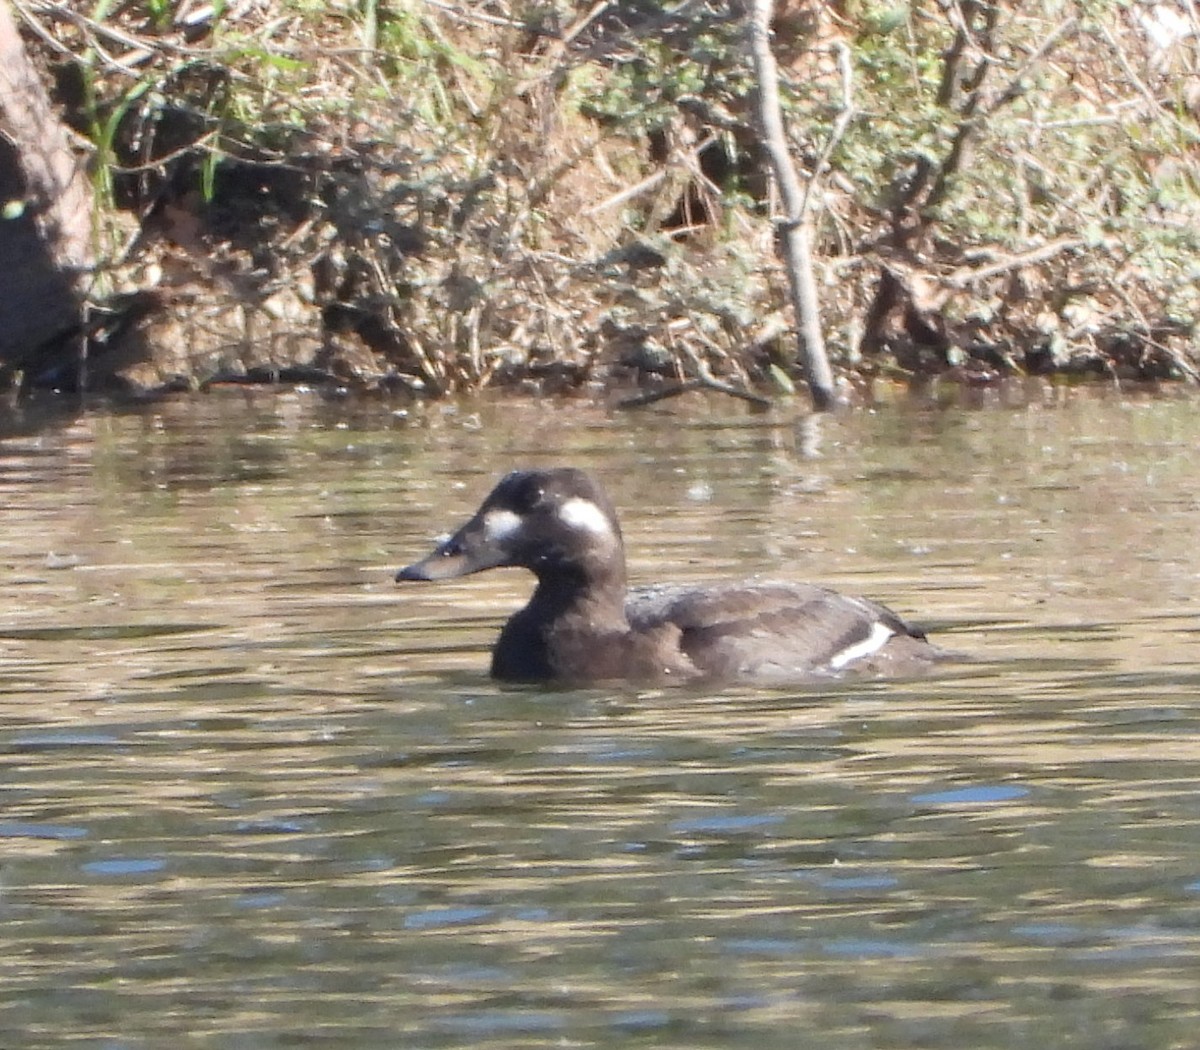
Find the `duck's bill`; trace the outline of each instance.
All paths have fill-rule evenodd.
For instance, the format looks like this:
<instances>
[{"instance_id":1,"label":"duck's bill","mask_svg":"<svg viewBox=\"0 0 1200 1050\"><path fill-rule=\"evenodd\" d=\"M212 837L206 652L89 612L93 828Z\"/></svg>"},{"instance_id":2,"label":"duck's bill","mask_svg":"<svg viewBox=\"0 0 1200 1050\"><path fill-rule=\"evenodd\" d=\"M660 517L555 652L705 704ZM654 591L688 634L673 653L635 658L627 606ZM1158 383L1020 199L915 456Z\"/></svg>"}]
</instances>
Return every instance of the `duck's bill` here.
<instances>
[{"instance_id":1,"label":"duck's bill","mask_svg":"<svg viewBox=\"0 0 1200 1050\"><path fill-rule=\"evenodd\" d=\"M434 581L455 578L507 564L506 554L491 544L480 542L469 525L438 546L428 557L396 571L395 582L414 581Z\"/></svg>"},{"instance_id":2,"label":"duck's bill","mask_svg":"<svg viewBox=\"0 0 1200 1050\"><path fill-rule=\"evenodd\" d=\"M464 568L461 559L437 557L436 553L427 558L400 569L395 573L395 582L414 581L433 581L452 578L464 575L471 570Z\"/></svg>"}]
</instances>

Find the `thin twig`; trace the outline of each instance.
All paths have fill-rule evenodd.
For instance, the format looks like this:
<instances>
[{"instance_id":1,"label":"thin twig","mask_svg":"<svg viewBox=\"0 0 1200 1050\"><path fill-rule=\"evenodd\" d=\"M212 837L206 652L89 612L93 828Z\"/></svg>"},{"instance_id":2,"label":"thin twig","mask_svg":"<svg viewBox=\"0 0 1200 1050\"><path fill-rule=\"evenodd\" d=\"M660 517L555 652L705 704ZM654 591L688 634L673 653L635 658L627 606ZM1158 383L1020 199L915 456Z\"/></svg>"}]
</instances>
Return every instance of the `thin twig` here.
<instances>
[{"instance_id":1,"label":"thin twig","mask_svg":"<svg viewBox=\"0 0 1200 1050\"><path fill-rule=\"evenodd\" d=\"M619 205L630 199L655 187L667 178L668 172L664 169L653 174L633 185L617 192L604 200L585 209L583 215L591 215Z\"/></svg>"},{"instance_id":2,"label":"thin twig","mask_svg":"<svg viewBox=\"0 0 1200 1050\"><path fill-rule=\"evenodd\" d=\"M994 100L984 108L984 114L990 116L1007 104L1013 101L1023 93L1023 82L1033 68L1050 54L1064 38L1072 37L1079 29L1079 20L1073 16L1059 23L1047 36L1039 46L1013 75Z\"/></svg>"},{"instance_id":3,"label":"thin twig","mask_svg":"<svg viewBox=\"0 0 1200 1050\"><path fill-rule=\"evenodd\" d=\"M477 24L484 24L517 29L524 29L528 27L519 20L487 14L474 10L463 10L461 6L442 2L438 0L424 0L425 5L437 9L462 22L473 22Z\"/></svg>"},{"instance_id":4,"label":"thin twig","mask_svg":"<svg viewBox=\"0 0 1200 1050\"><path fill-rule=\"evenodd\" d=\"M1195 128L1184 123L1165 105L1155 96L1153 92L1136 73L1111 31L1102 23L1097 23L1097 30L1111 48L1123 71L1137 91L1142 95L1152 108L1171 122L1175 130L1186 137L1191 143L1200 142L1200 134Z\"/></svg>"},{"instance_id":5,"label":"thin twig","mask_svg":"<svg viewBox=\"0 0 1200 1050\"><path fill-rule=\"evenodd\" d=\"M126 68L116 59L101 50L95 39L101 37L121 45L134 52L167 53L192 57L202 57L211 53L206 49L196 49L184 46L167 39L154 40L132 34L116 27L93 19L74 10L65 4L34 1L30 3L12 0L13 7L31 24L36 22L33 12L55 20L69 23L92 37L92 46L115 68L134 76L140 75L136 71Z\"/></svg>"},{"instance_id":6,"label":"thin twig","mask_svg":"<svg viewBox=\"0 0 1200 1050\"><path fill-rule=\"evenodd\" d=\"M583 214L591 215L619 205L630 199L656 187L670 174L670 169L663 169L593 205L585 209ZM698 170L700 153L715 141L716 135L710 135L686 152L683 159L690 160L693 171Z\"/></svg>"},{"instance_id":7,"label":"thin twig","mask_svg":"<svg viewBox=\"0 0 1200 1050\"><path fill-rule=\"evenodd\" d=\"M1046 245L987 266L975 269L964 267L958 268L944 279L944 283L960 290L970 284L1002 274L1044 262L1060 254L1071 251L1086 245L1086 241L1078 238L1062 238Z\"/></svg>"},{"instance_id":8,"label":"thin twig","mask_svg":"<svg viewBox=\"0 0 1200 1050\"><path fill-rule=\"evenodd\" d=\"M1120 282L1114 282L1112 289L1124 303L1127 311L1138 319L1145 333L1144 340L1147 345L1153 347L1166 356L1190 384L1200 383L1200 375L1182 354L1162 342L1152 338L1152 326L1144 313Z\"/></svg>"},{"instance_id":9,"label":"thin twig","mask_svg":"<svg viewBox=\"0 0 1200 1050\"><path fill-rule=\"evenodd\" d=\"M845 134L856 113L852 95L853 82L850 50L845 43L838 41L833 46L837 53L837 59L841 77L842 105L829 136L815 164L805 187L801 207L801 216L808 214L815 189L823 175L829 170L829 160L834 150Z\"/></svg>"}]
</instances>

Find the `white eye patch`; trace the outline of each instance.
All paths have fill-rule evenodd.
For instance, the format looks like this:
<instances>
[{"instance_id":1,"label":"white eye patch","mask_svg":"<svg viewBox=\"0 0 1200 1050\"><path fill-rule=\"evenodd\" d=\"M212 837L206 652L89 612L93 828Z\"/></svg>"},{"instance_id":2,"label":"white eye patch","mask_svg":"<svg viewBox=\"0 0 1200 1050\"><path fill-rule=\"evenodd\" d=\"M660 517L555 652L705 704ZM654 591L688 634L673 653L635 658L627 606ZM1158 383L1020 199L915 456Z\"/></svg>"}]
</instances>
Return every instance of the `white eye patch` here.
<instances>
[{"instance_id":1,"label":"white eye patch","mask_svg":"<svg viewBox=\"0 0 1200 1050\"><path fill-rule=\"evenodd\" d=\"M519 533L524 525L521 516L512 511L500 509L488 511L484 516L484 531L486 540L491 543L498 543L510 539Z\"/></svg>"},{"instance_id":2,"label":"white eye patch","mask_svg":"<svg viewBox=\"0 0 1200 1050\"><path fill-rule=\"evenodd\" d=\"M612 528L607 514L594 502L580 497L575 497L565 501L559 509L558 514L561 521L571 528L587 532L599 536L611 536Z\"/></svg>"}]
</instances>

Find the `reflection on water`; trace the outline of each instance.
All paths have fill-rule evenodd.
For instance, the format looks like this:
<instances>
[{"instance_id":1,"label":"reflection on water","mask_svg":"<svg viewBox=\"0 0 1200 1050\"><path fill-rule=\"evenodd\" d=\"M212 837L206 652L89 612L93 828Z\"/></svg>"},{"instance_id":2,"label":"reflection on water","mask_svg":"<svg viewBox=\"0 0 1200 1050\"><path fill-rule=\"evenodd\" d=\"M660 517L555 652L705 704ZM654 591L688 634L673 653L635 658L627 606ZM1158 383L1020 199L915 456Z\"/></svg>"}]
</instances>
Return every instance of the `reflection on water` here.
<instances>
[{"instance_id":1,"label":"reflection on water","mask_svg":"<svg viewBox=\"0 0 1200 1050\"><path fill-rule=\"evenodd\" d=\"M826 421L816 459L803 455L791 424L717 403L614 417L591 407L500 404L462 411L323 403L308 395L235 392L118 414L97 412L0 442L0 558L8 596L0 627L0 1047L540 1046L795 1047L817 1034L828 1047L1192 1047L1200 1019L1200 818L1200 628L1197 621L1200 426L1193 403L1074 400L978 412L889 407ZM698 579L763 571L877 596L975 658L924 681L840 683L831 688L553 692L496 688L482 674L498 622L529 590L520 574L493 573L432 588L394 589L390 574L475 506L496 475L516 465L569 462L601 471L621 510L635 579Z\"/></svg>"}]
</instances>

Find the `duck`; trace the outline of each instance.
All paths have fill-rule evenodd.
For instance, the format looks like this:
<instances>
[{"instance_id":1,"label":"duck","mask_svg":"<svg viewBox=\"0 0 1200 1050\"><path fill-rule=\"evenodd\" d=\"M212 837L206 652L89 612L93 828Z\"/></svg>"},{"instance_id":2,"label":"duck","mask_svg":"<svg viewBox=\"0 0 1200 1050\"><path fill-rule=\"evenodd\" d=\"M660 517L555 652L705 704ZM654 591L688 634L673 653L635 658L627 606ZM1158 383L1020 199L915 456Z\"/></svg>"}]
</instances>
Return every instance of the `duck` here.
<instances>
[{"instance_id":1,"label":"duck","mask_svg":"<svg viewBox=\"0 0 1200 1050\"><path fill-rule=\"evenodd\" d=\"M491 652L491 676L501 682L584 685L615 681L660 684L676 682L805 682L855 675L905 675L923 672L946 654L927 639L924 631L881 604L809 583L752 579L708 584L659 584L628 589L625 553L617 512L600 482L588 472L572 467L511 471L498 482L473 516L425 557L395 572L396 583L441 581L500 567L520 567L532 573L537 581L529 602L506 621Z\"/></svg>"}]
</instances>

